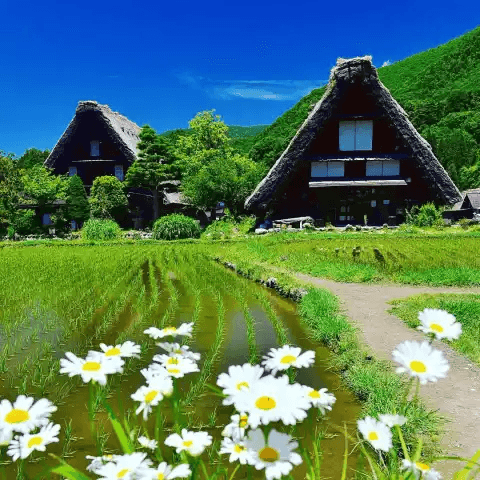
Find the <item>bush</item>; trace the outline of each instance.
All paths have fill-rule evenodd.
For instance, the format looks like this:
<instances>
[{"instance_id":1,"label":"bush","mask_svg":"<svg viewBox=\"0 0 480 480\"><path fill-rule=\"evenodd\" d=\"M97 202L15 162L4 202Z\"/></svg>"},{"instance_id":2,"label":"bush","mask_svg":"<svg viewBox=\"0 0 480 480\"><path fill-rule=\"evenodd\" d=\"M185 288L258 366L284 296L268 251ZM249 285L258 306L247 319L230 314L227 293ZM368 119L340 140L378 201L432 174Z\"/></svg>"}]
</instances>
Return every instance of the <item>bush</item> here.
<instances>
[{"instance_id":1,"label":"bush","mask_svg":"<svg viewBox=\"0 0 480 480\"><path fill-rule=\"evenodd\" d=\"M238 219L234 219L230 216L226 215L207 226L203 233L202 237L208 237L212 239L219 239L225 237L225 236L230 237L237 235L245 235L254 228L256 220L255 216L250 216L242 217Z\"/></svg>"},{"instance_id":2,"label":"bush","mask_svg":"<svg viewBox=\"0 0 480 480\"><path fill-rule=\"evenodd\" d=\"M28 210L18 210L15 215L12 225L14 232L18 234L23 236L37 233L39 229L39 222L34 210L26 209Z\"/></svg>"},{"instance_id":3,"label":"bush","mask_svg":"<svg viewBox=\"0 0 480 480\"><path fill-rule=\"evenodd\" d=\"M185 216L181 214L171 214L160 218L154 223L153 234L153 239L170 240L192 238L199 238L201 231L199 225L193 218Z\"/></svg>"},{"instance_id":4,"label":"bush","mask_svg":"<svg viewBox=\"0 0 480 480\"><path fill-rule=\"evenodd\" d=\"M121 230L118 224L112 220L104 219L89 219L84 225L81 231L82 238L86 240L109 240L121 237Z\"/></svg>"},{"instance_id":5,"label":"bush","mask_svg":"<svg viewBox=\"0 0 480 480\"><path fill-rule=\"evenodd\" d=\"M421 207L413 206L411 210L406 214L407 218L407 223L412 224L418 227L431 227L443 223L442 213L442 209L437 207L432 203L425 203Z\"/></svg>"}]
</instances>

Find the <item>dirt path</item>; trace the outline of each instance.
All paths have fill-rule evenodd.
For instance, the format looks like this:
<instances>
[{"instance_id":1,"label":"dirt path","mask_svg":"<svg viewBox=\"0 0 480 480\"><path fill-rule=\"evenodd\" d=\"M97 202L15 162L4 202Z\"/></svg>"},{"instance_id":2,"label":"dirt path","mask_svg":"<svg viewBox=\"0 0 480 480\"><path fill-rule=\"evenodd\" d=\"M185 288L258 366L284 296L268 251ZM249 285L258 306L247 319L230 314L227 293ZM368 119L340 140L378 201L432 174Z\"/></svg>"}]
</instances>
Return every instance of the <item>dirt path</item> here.
<instances>
[{"instance_id":1,"label":"dirt path","mask_svg":"<svg viewBox=\"0 0 480 480\"><path fill-rule=\"evenodd\" d=\"M378 358L392 360L392 352L399 343L406 340L421 340L425 338L423 334L406 326L403 321L387 312L392 306L386 303L393 299L424 293L480 293L480 288L445 288L392 285L379 285L340 283L296 273L300 280L328 289L340 298L345 312L355 323L363 334L363 340L375 353ZM443 443L447 454L471 457L480 447L480 368L466 358L443 343L435 342L435 347L443 351L450 364L450 369L447 377L436 382L421 387L421 393L427 405L446 417L451 423L447 424L448 435L444 436ZM437 463L436 468L443 473L444 478L452 478L452 473L460 468L460 462L445 461Z\"/></svg>"}]
</instances>

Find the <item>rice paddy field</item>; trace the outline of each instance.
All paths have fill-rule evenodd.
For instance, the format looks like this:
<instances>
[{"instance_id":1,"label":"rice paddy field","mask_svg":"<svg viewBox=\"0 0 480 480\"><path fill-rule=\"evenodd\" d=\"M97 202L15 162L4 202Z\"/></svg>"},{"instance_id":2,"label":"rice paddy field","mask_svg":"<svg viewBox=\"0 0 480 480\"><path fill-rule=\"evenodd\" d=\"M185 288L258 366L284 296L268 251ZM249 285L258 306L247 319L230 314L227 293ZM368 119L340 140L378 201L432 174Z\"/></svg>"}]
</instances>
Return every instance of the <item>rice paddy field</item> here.
<instances>
[{"instance_id":1,"label":"rice paddy field","mask_svg":"<svg viewBox=\"0 0 480 480\"><path fill-rule=\"evenodd\" d=\"M434 233L412 234L388 230L384 231L333 233L282 233L264 236L258 236L244 240L216 242L209 249L224 260L234 263L246 270L256 264L270 265L315 276L346 282L380 282L391 281L396 283L454 286L480 285L480 237L478 233Z\"/></svg>"},{"instance_id":2,"label":"rice paddy field","mask_svg":"<svg viewBox=\"0 0 480 480\"><path fill-rule=\"evenodd\" d=\"M145 423L134 412L136 406L130 397L144 382L140 372L161 349L143 331L152 326L162 328L194 321L193 336L186 341L192 350L201 354L200 371L178 380L178 387L185 425L191 430L209 431L215 444L201 456L209 468L222 464L231 472L227 455L217 455L221 432L234 412L232 406L223 406L219 397L206 384L215 385L218 374L227 371L229 365L259 362L270 348L288 343L317 352L314 367L297 370L296 381L316 389L325 388L334 393L337 400L327 420L316 416L310 424L291 433L302 440L307 453L318 447L321 458L321 470L329 478L341 477L345 438L329 428L329 422L355 430L355 420L362 407L342 385L339 378L328 368L330 351L311 340L304 329L294 303L281 298L265 288L239 277L209 259L210 250L203 246L150 244L146 245L93 246L61 246L2 249L0 255L0 397L12 401L21 394L36 398L48 398L59 409L52 414L52 421L61 425L59 441L48 446L47 451L65 459L72 466L83 472L88 464L85 455L121 453L120 446L102 403L105 398L126 429L156 431L160 442L175 429L171 403L163 401L160 415L151 415ZM61 361L69 351L82 358L91 350L99 350L99 344L116 345L129 339L141 346L140 358L127 358L123 374L110 375L106 386L95 392L96 430L92 436L88 413L89 389L79 376L70 377L59 373ZM27 459L19 472L18 462L11 463L2 448L2 477L9 479L34 478L47 465L57 464L47 455L37 451ZM300 247L289 245L289 263L300 256L305 247L309 260L322 256L322 250L330 248L329 243L315 240ZM260 241L242 245L256 258L268 260L267 250L273 245L277 256L285 255L284 245ZM293 470L291 478L306 479L306 462ZM180 460L172 449L165 449L165 461ZM249 478L265 478L265 472L252 470ZM348 462L356 462L353 454ZM51 474L46 478L61 478Z\"/></svg>"}]
</instances>

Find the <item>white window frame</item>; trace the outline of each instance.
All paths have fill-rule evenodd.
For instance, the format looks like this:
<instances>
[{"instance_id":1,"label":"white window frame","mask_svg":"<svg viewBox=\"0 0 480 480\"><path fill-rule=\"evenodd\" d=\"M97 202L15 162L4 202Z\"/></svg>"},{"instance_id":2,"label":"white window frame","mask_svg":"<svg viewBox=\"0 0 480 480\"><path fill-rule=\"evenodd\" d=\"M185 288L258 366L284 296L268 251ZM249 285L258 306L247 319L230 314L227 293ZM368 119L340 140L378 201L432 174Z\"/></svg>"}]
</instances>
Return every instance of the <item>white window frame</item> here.
<instances>
[{"instance_id":1,"label":"white window frame","mask_svg":"<svg viewBox=\"0 0 480 480\"><path fill-rule=\"evenodd\" d=\"M115 165L114 168L114 172L115 176L118 180L122 181L124 180L124 176L123 165ZM120 174L118 173L121 172Z\"/></svg>"},{"instance_id":2,"label":"white window frame","mask_svg":"<svg viewBox=\"0 0 480 480\"><path fill-rule=\"evenodd\" d=\"M90 141L90 156L93 157L99 157L100 155L100 142L97 140L94 140Z\"/></svg>"},{"instance_id":3,"label":"white window frame","mask_svg":"<svg viewBox=\"0 0 480 480\"><path fill-rule=\"evenodd\" d=\"M400 176L400 161L394 159L392 160L380 160L368 161L367 159L366 166L366 176Z\"/></svg>"},{"instance_id":4,"label":"white window frame","mask_svg":"<svg viewBox=\"0 0 480 480\"><path fill-rule=\"evenodd\" d=\"M371 151L373 143L373 120L348 120L348 121L339 121L339 151Z\"/></svg>"},{"instance_id":5,"label":"white window frame","mask_svg":"<svg viewBox=\"0 0 480 480\"><path fill-rule=\"evenodd\" d=\"M311 167L311 177L345 177L344 161L333 161L331 162L312 162Z\"/></svg>"},{"instance_id":6,"label":"white window frame","mask_svg":"<svg viewBox=\"0 0 480 480\"><path fill-rule=\"evenodd\" d=\"M70 177L71 176L77 175L77 167L75 166L71 166L70 165L68 173Z\"/></svg>"}]
</instances>

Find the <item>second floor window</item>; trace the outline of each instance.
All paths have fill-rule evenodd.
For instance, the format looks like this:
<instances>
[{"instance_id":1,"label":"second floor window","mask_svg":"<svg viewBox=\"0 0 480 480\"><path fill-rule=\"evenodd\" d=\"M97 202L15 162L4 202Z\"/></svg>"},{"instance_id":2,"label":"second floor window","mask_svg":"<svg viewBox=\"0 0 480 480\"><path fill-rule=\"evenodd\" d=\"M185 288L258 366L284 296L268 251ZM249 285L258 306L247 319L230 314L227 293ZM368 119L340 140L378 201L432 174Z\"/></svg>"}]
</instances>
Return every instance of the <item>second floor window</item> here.
<instances>
[{"instance_id":1,"label":"second floor window","mask_svg":"<svg viewBox=\"0 0 480 480\"><path fill-rule=\"evenodd\" d=\"M72 167L73 166L69 167L69 173L68 171L69 176L73 176L77 174L77 167L74 166Z\"/></svg>"},{"instance_id":2,"label":"second floor window","mask_svg":"<svg viewBox=\"0 0 480 480\"><path fill-rule=\"evenodd\" d=\"M91 157L96 157L100 156L100 142L96 140L94 140L90 142L90 153Z\"/></svg>"},{"instance_id":3,"label":"second floor window","mask_svg":"<svg viewBox=\"0 0 480 480\"><path fill-rule=\"evenodd\" d=\"M381 161L366 161L366 176L400 176L400 164L399 160L385 160Z\"/></svg>"},{"instance_id":4,"label":"second floor window","mask_svg":"<svg viewBox=\"0 0 480 480\"><path fill-rule=\"evenodd\" d=\"M339 151L365 151L372 150L373 124L373 120L354 120L352 121L341 121L339 124Z\"/></svg>"},{"instance_id":5,"label":"second floor window","mask_svg":"<svg viewBox=\"0 0 480 480\"><path fill-rule=\"evenodd\" d=\"M328 162L312 162L311 171L311 177L344 177L344 162L338 161L332 161Z\"/></svg>"},{"instance_id":6,"label":"second floor window","mask_svg":"<svg viewBox=\"0 0 480 480\"><path fill-rule=\"evenodd\" d=\"M123 166L121 165L115 165L115 176L118 180L123 181L124 179Z\"/></svg>"}]
</instances>

